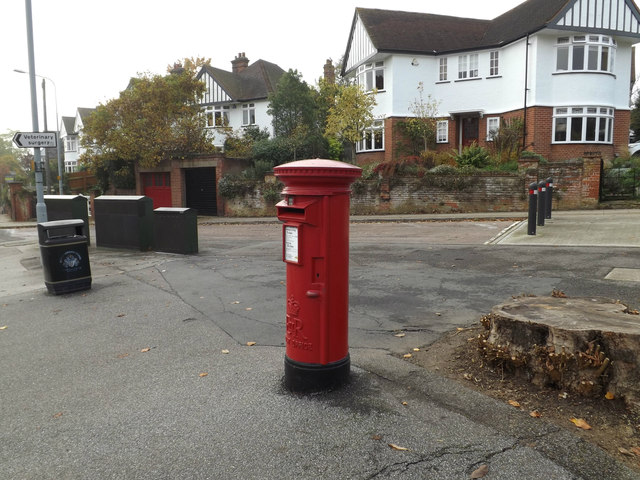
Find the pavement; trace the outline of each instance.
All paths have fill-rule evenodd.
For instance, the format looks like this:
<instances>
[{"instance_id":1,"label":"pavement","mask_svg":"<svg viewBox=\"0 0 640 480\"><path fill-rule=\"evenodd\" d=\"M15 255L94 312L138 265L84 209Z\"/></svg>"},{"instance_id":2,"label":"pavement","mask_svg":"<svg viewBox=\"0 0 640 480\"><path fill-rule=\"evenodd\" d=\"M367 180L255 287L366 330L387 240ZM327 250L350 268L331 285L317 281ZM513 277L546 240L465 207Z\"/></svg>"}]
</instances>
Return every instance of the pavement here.
<instances>
[{"instance_id":1,"label":"pavement","mask_svg":"<svg viewBox=\"0 0 640 480\"><path fill-rule=\"evenodd\" d=\"M0 479L209 479L469 479L478 468L489 467L485 479L640 479L640 474L573 434L480 394L391 354L388 349L359 343L351 349L352 373L350 383L341 389L316 395L294 395L282 387L284 348L282 342L255 338L257 326L284 340L284 321L269 317L284 315L283 284L285 270L273 241L257 242L250 254L242 244L230 255L215 247L216 237L201 242L200 254L187 256L89 247L93 281L91 290L56 297L45 292L34 223L15 224L0 216L0 447ZM505 220L508 227L487 240L487 245L538 246L588 246L640 248L640 210L554 212L553 218L529 237L524 213L352 217L353 222L437 222ZM200 229L213 225L220 231L229 223L260 224L274 219L234 219L200 218ZM275 260L265 269L258 255ZM631 267L625 282L638 282Z\"/></svg>"}]
</instances>

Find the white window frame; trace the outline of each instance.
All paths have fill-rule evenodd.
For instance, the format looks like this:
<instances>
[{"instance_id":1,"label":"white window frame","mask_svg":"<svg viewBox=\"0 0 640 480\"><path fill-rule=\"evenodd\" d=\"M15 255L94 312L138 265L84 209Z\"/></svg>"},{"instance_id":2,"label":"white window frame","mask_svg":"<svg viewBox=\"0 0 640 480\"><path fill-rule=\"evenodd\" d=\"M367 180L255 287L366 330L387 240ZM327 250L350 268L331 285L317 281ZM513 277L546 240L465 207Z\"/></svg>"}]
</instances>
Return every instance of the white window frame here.
<instances>
[{"instance_id":1,"label":"white window frame","mask_svg":"<svg viewBox=\"0 0 640 480\"><path fill-rule=\"evenodd\" d=\"M478 54L465 54L458 56L458 79L461 80L474 78L478 78L479 74L478 64L479 64Z\"/></svg>"},{"instance_id":2,"label":"white window frame","mask_svg":"<svg viewBox=\"0 0 640 480\"><path fill-rule=\"evenodd\" d=\"M383 120L375 120L373 125L371 128L364 130L362 139L356 143L356 153L376 151L384 151L385 147L384 122Z\"/></svg>"},{"instance_id":3,"label":"white window frame","mask_svg":"<svg viewBox=\"0 0 640 480\"><path fill-rule=\"evenodd\" d=\"M242 126L256 125L255 103L242 104L243 113L242 122Z\"/></svg>"},{"instance_id":4,"label":"white window frame","mask_svg":"<svg viewBox=\"0 0 640 480\"><path fill-rule=\"evenodd\" d=\"M486 141L493 141L495 136L500 129L500 117L487 117L486 123L487 127L487 132Z\"/></svg>"},{"instance_id":5,"label":"white window frame","mask_svg":"<svg viewBox=\"0 0 640 480\"><path fill-rule=\"evenodd\" d=\"M385 90L384 79L385 74L384 63L383 61L379 61L361 65L358 67L357 74L357 83L362 86L363 90L368 93L374 91L380 92Z\"/></svg>"},{"instance_id":6,"label":"white window frame","mask_svg":"<svg viewBox=\"0 0 640 480\"><path fill-rule=\"evenodd\" d=\"M500 76L499 62L500 64L500 52L497 50L490 52L489 72L489 76L491 77Z\"/></svg>"},{"instance_id":7,"label":"white window frame","mask_svg":"<svg viewBox=\"0 0 640 480\"><path fill-rule=\"evenodd\" d=\"M449 143L448 137L449 125L448 120L439 120L436 124L436 143Z\"/></svg>"},{"instance_id":8,"label":"white window frame","mask_svg":"<svg viewBox=\"0 0 640 480\"><path fill-rule=\"evenodd\" d=\"M614 73L615 56L617 44L614 38L609 35L574 35L570 36L558 37L556 44L556 73L575 72L604 73Z\"/></svg>"},{"instance_id":9,"label":"white window frame","mask_svg":"<svg viewBox=\"0 0 640 480\"><path fill-rule=\"evenodd\" d=\"M565 107L556 107L553 112L552 143L557 144L574 143L572 144L589 143L612 144L614 123L615 109L611 107L599 106L567 106Z\"/></svg>"},{"instance_id":10,"label":"white window frame","mask_svg":"<svg viewBox=\"0 0 640 480\"><path fill-rule=\"evenodd\" d=\"M77 139L75 138L66 138L65 141L65 151L69 152L73 152L77 151Z\"/></svg>"},{"instance_id":11,"label":"white window frame","mask_svg":"<svg viewBox=\"0 0 640 480\"><path fill-rule=\"evenodd\" d=\"M439 81L441 82L448 81L448 64L447 57L441 57L439 60Z\"/></svg>"}]
</instances>

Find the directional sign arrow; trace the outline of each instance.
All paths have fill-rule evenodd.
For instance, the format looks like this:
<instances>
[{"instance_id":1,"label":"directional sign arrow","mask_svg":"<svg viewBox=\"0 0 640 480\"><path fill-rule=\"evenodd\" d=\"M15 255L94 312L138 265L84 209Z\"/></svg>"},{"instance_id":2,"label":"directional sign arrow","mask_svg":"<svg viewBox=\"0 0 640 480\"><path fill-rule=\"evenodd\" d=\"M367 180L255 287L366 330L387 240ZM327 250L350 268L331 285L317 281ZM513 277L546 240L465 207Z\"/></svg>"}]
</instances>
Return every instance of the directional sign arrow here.
<instances>
[{"instance_id":1,"label":"directional sign arrow","mask_svg":"<svg viewBox=\"0 0 640 480\"><path fill-rule=\"evenodd\" d=\"M13 138L13 142L20 148L53 148L57 147L57 137L56 132L17 132Z\"/></svg>"}]
</instances>

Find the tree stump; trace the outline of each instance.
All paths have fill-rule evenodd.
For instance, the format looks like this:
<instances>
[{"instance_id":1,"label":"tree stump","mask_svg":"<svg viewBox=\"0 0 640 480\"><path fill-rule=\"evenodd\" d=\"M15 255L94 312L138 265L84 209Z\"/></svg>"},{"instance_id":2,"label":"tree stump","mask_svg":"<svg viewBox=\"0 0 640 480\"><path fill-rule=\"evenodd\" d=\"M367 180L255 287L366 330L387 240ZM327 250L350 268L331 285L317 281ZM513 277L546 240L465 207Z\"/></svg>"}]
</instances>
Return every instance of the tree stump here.
<instances>
[{"instance_id":1,"label":"tree stump","mask_svg":"<svg viewBox=\"0 0 640 480\"><path fill-rule=\"evenodd\" d=\"M500 365L517 374L524 374L535 384L542 386L553 386L585 396L613 395L617 398L623 398L628 407L640 413L640 316L623 304L609 300L584 298L566 298L562 296L546 297L521 297L494 307L491 313L481 319L485 329L479 338L481 352L490 363Z\"/></svg>"}]
</instances>

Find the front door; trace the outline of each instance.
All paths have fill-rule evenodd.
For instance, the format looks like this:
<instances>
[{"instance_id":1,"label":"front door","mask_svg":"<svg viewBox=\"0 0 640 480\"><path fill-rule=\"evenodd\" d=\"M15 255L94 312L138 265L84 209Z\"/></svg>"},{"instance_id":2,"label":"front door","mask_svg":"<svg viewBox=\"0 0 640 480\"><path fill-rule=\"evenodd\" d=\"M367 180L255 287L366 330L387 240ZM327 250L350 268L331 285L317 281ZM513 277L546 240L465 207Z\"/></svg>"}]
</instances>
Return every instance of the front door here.
<instances>
[{"instance_id":1,"label":"front door","mask_svg":"<svg viewBox=\"0 0 640 480\"><path fill-rule=\"evenodd\" d=\"M462 133L461 137L462 141L461 143L463 148L469 146L475 142L477 145L479 134L479 117L462 117L461 121L462 121L461 127Z\"/></svg>"}]
</instances>

